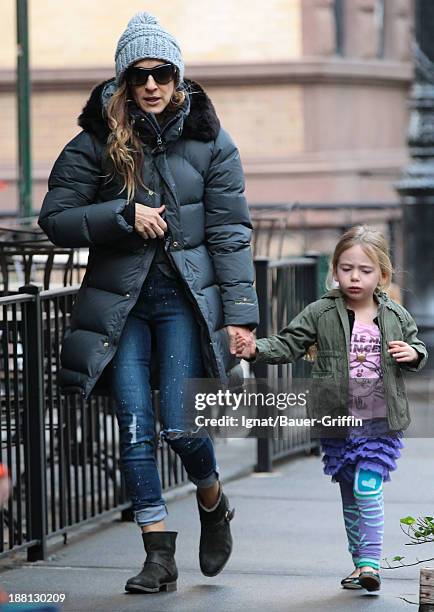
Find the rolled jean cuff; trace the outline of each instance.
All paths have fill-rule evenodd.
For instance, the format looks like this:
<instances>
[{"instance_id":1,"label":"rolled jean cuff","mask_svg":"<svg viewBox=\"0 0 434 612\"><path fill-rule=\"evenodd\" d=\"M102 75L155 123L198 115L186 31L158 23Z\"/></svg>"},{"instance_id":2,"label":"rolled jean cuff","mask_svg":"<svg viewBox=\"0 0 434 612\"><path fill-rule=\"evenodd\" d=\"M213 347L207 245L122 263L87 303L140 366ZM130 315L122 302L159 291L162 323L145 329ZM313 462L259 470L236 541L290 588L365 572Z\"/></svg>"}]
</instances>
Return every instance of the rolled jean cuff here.
<instances>
[{"instance_id":1,"label":"rolled jean cuff","mask_svg":"<svg viewBox=\"0 0 434 612\"><path fill-rule=\"evenodd\" d=\"M141 527L142 526L152 524L164 520L167 515L167 507L163 504L156 506L149 506L145 508L134 511L135 522Z\"/></svg>"},{"instance_id":2,"label":"rolled jean cuff","mask_svg":"<svg viewBox=\"0 0 434 612\"><path fill-rule=\"evenodd\" d=\"M190 475L188 475L189 480L195 484L198 488L208 488L212 486L213 484L219 480L219 475L218 471L213 470L210 475L205 478L199 479L194 477Z\"/></svg>"}]
</instances>

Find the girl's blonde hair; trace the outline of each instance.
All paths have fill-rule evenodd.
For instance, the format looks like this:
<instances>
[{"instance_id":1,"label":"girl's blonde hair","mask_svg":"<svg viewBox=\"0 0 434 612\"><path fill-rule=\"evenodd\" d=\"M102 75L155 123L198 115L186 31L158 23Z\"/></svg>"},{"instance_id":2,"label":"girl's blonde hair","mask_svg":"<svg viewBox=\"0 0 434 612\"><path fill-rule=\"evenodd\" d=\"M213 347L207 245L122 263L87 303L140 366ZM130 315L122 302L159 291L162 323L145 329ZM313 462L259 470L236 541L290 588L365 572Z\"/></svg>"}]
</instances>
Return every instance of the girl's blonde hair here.
<instances>
[{"instance_id":1,"label":"girl's blonde hair","mask_svg":"<svg viewBox=\"0 0 434 612\"><path fill-rule=\"evenodd\" d=\"M347 250L356 245L360 245L363 250L370 259L379 265L381 273L381 277L376 289L384 291L390 284L393 272L393 267L390 258L388 243L381 232L367 226L362 225L358 225L351 228L341 236L334 250L331 260L329 273L327 281L327 288L332 288L332 284L333 274L337 272L337 267L340 256Z\"/></svg>"},{"instance_id":2,"label":"girl's blonde hair","mask_svg":"<svg viewBox=\"0 0 434 612\"><path fill-rule=\"evenodd\" d=\"M113 175L118 174L123 180L123 185L121 191L127 189L127 197L128 201L133 200L137 186L145 187L142 176L142 167L144 158L141 139L135 131L128 110L129 93L127 83L124 81L111 98L107 106L106 113L110 132L107 142L107 153L113 165ZM186 95L184 91L175 90L167 107L167 111L173 111L183 105Z\"/></svg>"}]
</instances>

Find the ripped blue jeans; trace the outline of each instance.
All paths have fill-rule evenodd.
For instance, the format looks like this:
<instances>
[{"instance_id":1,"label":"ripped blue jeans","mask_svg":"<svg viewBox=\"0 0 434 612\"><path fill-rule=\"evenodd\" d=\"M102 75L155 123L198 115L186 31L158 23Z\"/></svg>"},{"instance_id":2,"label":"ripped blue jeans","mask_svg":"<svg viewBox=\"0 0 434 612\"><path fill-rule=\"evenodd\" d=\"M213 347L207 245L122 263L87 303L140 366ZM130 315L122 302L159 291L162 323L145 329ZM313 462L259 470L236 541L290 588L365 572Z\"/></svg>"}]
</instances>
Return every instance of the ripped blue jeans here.
<instances>
[{"instance_id":1,"label":"ripped blue jeans","mask_svg":"<svg viewBox=\"0 0 434 612\"><path fill-rule=\"evenodd\" d=\"M156 460L155 417L153 408L150 379L151 363L151 351L157 361L160 393L159 404L161 435L179 456L190 480L199 487L210 487L219 479L212 440L208 437L194 437L183 434L183 383L186 378L199 378L204 375L201 351L200 331L194 312L180 281L165 276L158 271L149 275L144 283L137 301L127 319L112 366L112 391L117 407L116 414L120 430L121 461L128 494L131 499L136 521L140 526L150 524L164 519L167 513L163 498Z\"/></svg>"}]
</instances>

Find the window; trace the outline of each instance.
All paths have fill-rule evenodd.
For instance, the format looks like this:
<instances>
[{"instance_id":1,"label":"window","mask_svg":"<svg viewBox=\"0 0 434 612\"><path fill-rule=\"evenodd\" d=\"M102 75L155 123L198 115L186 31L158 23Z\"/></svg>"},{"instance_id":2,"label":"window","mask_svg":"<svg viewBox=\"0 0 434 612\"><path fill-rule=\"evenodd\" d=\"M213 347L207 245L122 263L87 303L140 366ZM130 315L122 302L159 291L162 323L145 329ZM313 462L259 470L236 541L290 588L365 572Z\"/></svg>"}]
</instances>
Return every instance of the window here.
<instances>
[{"instance_id":1,"label":"window","mask_svg":"<svg viewBox=\"0 0 434 612\"><path fill-rule=\"evenodd\" d=\"M385 0L376 0L375 5L374 12L375 28L377 35L377 45L376 58L383 58L385 54Z\"/></svg>"},{"instance_id":2,"label":"window","mask_svg":"<svg viewBox=\"0 0 434 612\"><path fill-rule=\"evenodd\" d=\"M336 42L335 51L337 55L344 55L344 7L343 5L345 0L335 0L334 3L335 27L336 37Z\"/></svg>"}]
</instances>

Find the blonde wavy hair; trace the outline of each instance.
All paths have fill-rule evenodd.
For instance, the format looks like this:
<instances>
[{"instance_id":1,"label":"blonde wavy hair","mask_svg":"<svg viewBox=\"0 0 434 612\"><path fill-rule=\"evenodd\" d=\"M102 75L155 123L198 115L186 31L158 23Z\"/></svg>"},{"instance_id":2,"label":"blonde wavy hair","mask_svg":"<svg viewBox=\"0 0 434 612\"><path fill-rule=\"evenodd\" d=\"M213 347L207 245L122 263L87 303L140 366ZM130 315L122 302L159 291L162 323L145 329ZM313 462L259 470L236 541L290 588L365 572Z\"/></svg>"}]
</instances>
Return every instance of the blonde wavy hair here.
<instances>
[{"instance_id":1,"label":"blonde wavy hair","mask_svg":"<svg viewBox=\"0 0 434 612\"><path fill-rule=\"evenodd\" d=\"M327 289L333 288L333 274L336 273L338 262L342 253L356 245L360 246L366 254L373 262L378 264L381 272L381 277L376 289L382 292L389 287L393 272L393 268L390 257L388 244L382 233L368 226L362 225L358 225L351 228L341 236L335 248L331 259L327 281Z\"/></svg>"},{"instance_id":2,"label":"blonde wavy hair","mask_svg":"<svg viewBox=\"0 0 434 612\"><path fill-rule=\"evenodd\" d=\"M142 167L144 159L141 139L134 129L128 110L128 101L131 97L125 79L111 98L107 106L106 113L110 132L107 142L107 154L113 165L112 179L116 174L122 178L123 184L120 193L126 189L128 202L133 199L138 185L146 188L142 176ZM186 96L184 91L175 90L167 107L168 112L174 111L184 104Z\"/></svg>"}]
</instances>

